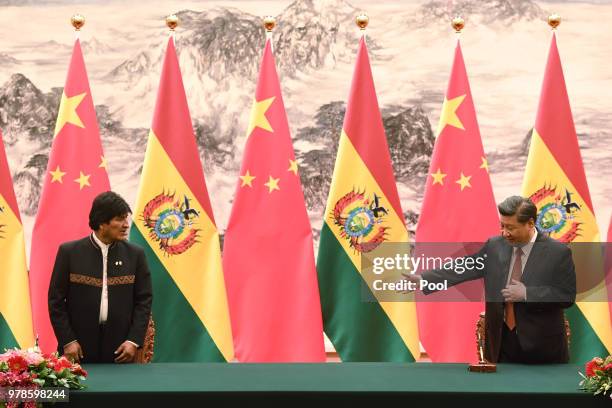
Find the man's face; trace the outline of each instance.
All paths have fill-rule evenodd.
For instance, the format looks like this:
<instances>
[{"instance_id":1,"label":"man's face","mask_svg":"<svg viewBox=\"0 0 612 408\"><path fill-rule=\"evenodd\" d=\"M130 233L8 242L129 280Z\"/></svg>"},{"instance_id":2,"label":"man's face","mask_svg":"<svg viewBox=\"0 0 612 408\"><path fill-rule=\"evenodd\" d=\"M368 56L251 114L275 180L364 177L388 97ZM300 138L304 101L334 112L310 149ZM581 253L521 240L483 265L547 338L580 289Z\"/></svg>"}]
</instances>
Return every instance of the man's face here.
<instances>
[{"instance_id":1,"label":"man's face","mask_svg":"<svg viewBox=\"0 0 612 408\"><path fill-rule=\"evenodd\" d=\"M501 215L500 218L501 235L505 238L510 245L515 246L519 246L527 243L530 241L532 232L534 228L534 220L532 219L525 223L520 223L517 218L516 214L512 216L507 216Z\"/></svg>"},{"instance_id":2,"label":"man's face","mask_svg":"<svg viewBox=\"0 0 612 408\"><path fill-rule=\"evenodd\" d=\"M100 234L105 240L110 242L122 240L127 240L128 236L129 223L128 219L130 214L126 214L121 216L117 216L110 220L109 223L104 223L100 225Z\"/></svg>"}]
</instances>

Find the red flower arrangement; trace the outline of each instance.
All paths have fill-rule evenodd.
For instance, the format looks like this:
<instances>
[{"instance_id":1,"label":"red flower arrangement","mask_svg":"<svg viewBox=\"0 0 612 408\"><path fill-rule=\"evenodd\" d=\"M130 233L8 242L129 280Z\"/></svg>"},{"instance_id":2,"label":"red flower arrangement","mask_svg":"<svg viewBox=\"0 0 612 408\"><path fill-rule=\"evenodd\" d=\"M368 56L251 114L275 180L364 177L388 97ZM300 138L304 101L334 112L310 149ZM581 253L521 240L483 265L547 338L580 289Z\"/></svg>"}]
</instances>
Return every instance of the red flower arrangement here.
<instances>
[{"instance_id":1,"label":"red flower arrangement","mask_svg":"<svg viewBox=\"0 0 612 408\"><path fill-rule=\"evenodd\" d=\"M25 371L28 367L28 362L23 356L16 354L10 356L7 360L7 364L9 371L19 373Z\"/></svg>"},{"instance_id":2,"label":"red flower arrangement","mask_svg":"<svg viewBox=\"0 0 612 408\"><path fill-rule=\"evenodd\" d=\"M57 353L43 355L37 347L27 350L11 349L0 355L0 387L13 388L29 388L62 387L73 389L82 389L86 387L81 383L87 376L87 372L79 364L73 363L65 357L59 357ZM20 403L14 402L0 402L0 408L18 408ZM38 406L36 402L24 402L23 408L34 408Z\"/></svg>"},{"instance_id":3,"label":"red flower arrangement","mask_svg":"<svg viewBox=\"0 0 612 408\"><path fill-rule=\"evenodd\" d=\"M585 374L579 373L583 379L580 381L580 389L591 392L595 395L601 394L604 395L608 395L612 400L612 356L608 356L605 360L597 356L585 364Z\"/></svg>"}]
</instances>

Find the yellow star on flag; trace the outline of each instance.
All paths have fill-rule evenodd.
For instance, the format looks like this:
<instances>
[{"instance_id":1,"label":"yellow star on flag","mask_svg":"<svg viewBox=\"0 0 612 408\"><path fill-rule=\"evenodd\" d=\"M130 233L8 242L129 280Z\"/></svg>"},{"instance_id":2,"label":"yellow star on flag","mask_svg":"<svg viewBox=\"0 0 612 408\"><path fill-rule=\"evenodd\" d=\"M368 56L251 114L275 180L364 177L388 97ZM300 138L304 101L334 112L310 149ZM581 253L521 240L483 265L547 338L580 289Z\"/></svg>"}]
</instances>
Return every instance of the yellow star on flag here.
<instances>
[{"instance_id":1,"label":"yellow star on flag","mask_svg":"<svg viewBox=\"0 0 612 408\"><path fill-rule=\"evenodd\" d=\"M252 187L252 181L257 177L250 175L249 170L247 170L244 176L239 176L239 177L242 181L241 187L247 186Z\"/></svg>"},{"instance_id":2,"label":"yellow star on flag","mask_svg":"<svg viewBox=\"0 0 612 408\"><path fill-rule=\"evenodd\" d=\"M275 190L280 190L279 186L278 185L280 179L275 179L271 176L269 176L269 180L264 185L268 187L269 189L269 193L273 192Z\"/></svg>"},{"instance_id":3,"label":"yellow star on flag","mask_svg":"<svg viewBox=\"0 0 612 408\"><path fill-rule=\"evenodd\" d=\"M443 185L443 179L448 175L443 173L442 173L440 168L439 167L436 173L431 173L431 175L433 178L434 179L432 185L438 184Z\"/></svg>"},{"instance_id":4,"label":"yellow star on flag","mask_svg":"<svg viewBox=\"0 0 612 408\"><path fill-rule=\"evenodd\" d=\"M255 101L252 107L250 119L248 128L247 137L251 135L252 131L257 127L259 127L270 132L274 132L265 114L272 104L276 97L270 97L272 98L265 99L261 101Z\"/></svg>"},{"instance_id":5,"label":"yellow star on flag","mask_svg":"<svg viewBox=\"0 0 612 408\"><path fill-rule=\"evenodd\" d=\"M91 186L89 182L89 179L91 175L84 175L83 172L80 172L80 177L74 180L77 184L78 182L80 186L80 190L82 190L84 186Z\"/></svg>"},{"instance_id":6,"label":"yellow star on flag","mask_svg":"<svg viewBox=\"0 0 612 408\"><path fill-rule=\"evenodd\" d=\"M105 168L106 170L107 166L107 162L105 157L104 156L100 156L101 160L101 162L98 167L101 168Z\"/></svg>"},{"instance_id":7,"label":"yellow star on flag","mask_svg":"<svg viewBox=\"0 0 612 408\"><path fill-rule=\"evenodd\" d=\"M464 189L464 188L469 187L471 188L470 180L472 176L465 176L461 171L461 178L455 182L461 186L461 191L465 190Z\"/></svg>"},{"instance_id":8,"label":"yellow star on flag","mask_svg":"<svg viewBox=\"0 0 612 408\"><path fill-rule=\"evenodd\" d=\"M298 166L297 161L289 159L290 165L288 169L288 171L293 172L296 176L298 171Z\"/></svg>"},{"instance_id":9,"label":"yellow star on flag","mask_svg":"<svg viewBox=\"0 0 612 408\"><path fill-rule=\"evenodd\" d=\"M459 107L465 98L466 96L465 94L449 100L445 97L443 104L442 110L438 127L436 133L438 137L446 125L450 125L460 129L464 131L464 127L458 116L456 112Z\"/></svg>"},{"instance_id":10,"label":"yellow star on flag","mask_svg":"<svg viewBox=\"0 0 612 408\"><path fill-rule=\"evenodd\" d=\"M66 123L70 123L76 126L83 128L85 127L77 113L76 110L86 95L86 93L82 93L71 97L66 96L65 92L63 92L59 107L56 125L54 133L54 138L60 132Z\"/></svg>"},{"instance_id":11,"label":"yellow star on flag","mask_svg":"<svg viewBox=\"0 0 612 408\"><path fill-rule=\"evenodd\" d=\"M66 173L67 172L62 172L59 165L58 164L56 168L54 171L50 171L52 178L51 182L58 182L61 184L63 184L63 177Z\"/></svg>"},{"instance_id":12,"label":"yellow star on flag","mask_svg":"<svg viewBox=\"0 0 612 408\"><path fill-rule=\"evenodd\" d=\"M488 161L487 160L485 157L481 157L482 161L482 165L481 163L480 168L484 169L489 173Z\"/></svg>"}]
</instances>

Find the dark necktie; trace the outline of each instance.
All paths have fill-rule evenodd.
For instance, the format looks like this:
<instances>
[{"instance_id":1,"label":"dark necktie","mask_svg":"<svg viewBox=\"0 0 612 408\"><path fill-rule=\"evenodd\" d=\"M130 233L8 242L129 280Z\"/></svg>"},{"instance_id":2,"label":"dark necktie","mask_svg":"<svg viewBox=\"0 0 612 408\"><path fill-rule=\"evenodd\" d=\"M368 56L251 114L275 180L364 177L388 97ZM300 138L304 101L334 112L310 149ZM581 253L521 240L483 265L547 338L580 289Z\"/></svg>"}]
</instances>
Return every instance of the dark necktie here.
<instances>
[{"instance_id":1,"label":"dark necktie","mask_svg":"<svg viewBox=\"0 0 612 408\"><path fill-rule=\"evenodd\" d=\"M515 248L515 258L509 283L513 280L520 281L522 274L522 252L523 252L521 248ZM506 323L510 330L514 329L516 325L513 303L511 302L506 302L505 307Z\"/></svg>"}]
</instances>

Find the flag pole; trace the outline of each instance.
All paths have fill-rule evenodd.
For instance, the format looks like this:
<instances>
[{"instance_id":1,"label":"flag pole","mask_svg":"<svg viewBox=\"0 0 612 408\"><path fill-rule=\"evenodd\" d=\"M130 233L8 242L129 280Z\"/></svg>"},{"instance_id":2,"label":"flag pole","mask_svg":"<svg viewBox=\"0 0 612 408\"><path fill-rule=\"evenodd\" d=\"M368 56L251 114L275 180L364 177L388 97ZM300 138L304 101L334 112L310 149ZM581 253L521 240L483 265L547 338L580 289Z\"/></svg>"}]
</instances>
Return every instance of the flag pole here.
<instances>
[{"instance_id":1,"label":"flag pole","mask_svg":"<svg viewBox=\"0 0 612 408\"><path fill-rule=\"evenodd\" d=\"M266 43L269 39L271 46L271 50L274 51L274 48L272 38L272 32L276 25L276 20L274 17L270 16L265 16L263 20L263 25L266 31Z\"/></svg>"},{"instance_id":2,"label":"flag pole","mask_svg":"<svg viewBox=\"0 0 612 408\"><path fill-rule=\"evenodd\" d=\"M85 22L85 17L82 15L77 13L72 16L70 21L75 30L75 40L79 40L80 34L80 29L84 26Z\"/></svg>"},{"instance_id":3,"label":"flag pole","mask_svg":"<svg viewBox=\"0 0 612 408\"><path fill-rule=\"evenodd\" d=\"M172 14L166 17L166 24L170 31L169 30L169 35L173 40L174 43L175 41L175 30L176 28L179 24L179 18L174 14Z\"/></svg>"},{"instance_id":4,"label":"flag pole","mask_svg":"<svg viewBox=\"0 0 612 408\"><path fill-rule=\"evenodd\" d=\"M362 12L357 16L355 21L357 26L360 28L361 34L361 35L364 39L365 42L366 40L366 29L369 23L369 18L365 12Z\"/></svg>"}]
</instances>

